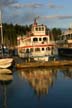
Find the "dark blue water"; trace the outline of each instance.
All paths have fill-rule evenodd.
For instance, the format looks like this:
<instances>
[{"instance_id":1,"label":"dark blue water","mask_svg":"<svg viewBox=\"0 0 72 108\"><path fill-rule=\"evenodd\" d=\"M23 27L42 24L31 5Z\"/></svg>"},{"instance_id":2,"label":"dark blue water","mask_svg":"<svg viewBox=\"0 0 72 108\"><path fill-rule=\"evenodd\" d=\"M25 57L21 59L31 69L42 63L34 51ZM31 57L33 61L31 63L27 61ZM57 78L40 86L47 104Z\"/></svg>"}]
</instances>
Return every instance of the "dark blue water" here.
<instances>
[{"instance_id":1,"label":"dark blue water","mask_svg":"<svg viewBox=\"0 0 72 108\"><path fill-rule=\"evenodd\" d=\"M66 68L59 68L48 69L50 68L44 69L38 69L14 70L14 73L12 74L13 78L11 81L4 83L2 82L4 81L0 81L0 108L72 108L72 68L68 67L64 67Z\"/></svg>"}]
</instances>

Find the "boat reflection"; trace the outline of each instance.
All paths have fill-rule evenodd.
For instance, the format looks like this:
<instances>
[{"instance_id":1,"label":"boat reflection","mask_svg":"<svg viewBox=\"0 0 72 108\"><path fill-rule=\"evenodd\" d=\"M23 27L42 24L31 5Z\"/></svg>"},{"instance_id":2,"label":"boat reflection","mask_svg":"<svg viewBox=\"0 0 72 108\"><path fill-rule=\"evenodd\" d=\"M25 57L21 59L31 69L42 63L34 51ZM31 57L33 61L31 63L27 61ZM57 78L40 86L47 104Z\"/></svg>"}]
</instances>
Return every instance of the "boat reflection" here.
<instances>
[{"instance_id":1,"label":"boat reflection","mask_svg":"<svg viewBox=\"0 0 72 108\"><path fill-rule=\"evenodd\" d=\"M39 96L48 94L48 92L49 88L53 86L55 81L57 77L57 71L53 69L49 69L43 68L44 69L40 68L42 69L38 68L39 69L35 68L37 69L32 69L20 70L19 75L22 79L26 79L31 87L32 87L36 95L37 94Z\"/></svg>"},{"instance_id":2,"label":"boat reflection","mask_svg":"<svg viewBox=\"0 0 72 108\"><path fill-rule=\"evenodd\" d=\"M2 102L3 102L2 106L3 104L2 108L7 108L7 94L6 96L7 85L8 85L12 82L13 78L12 71L8 69L0 69L0 85L1 85L3 89Z\"/></svg>"},{"instance_id":3,"label":"boat reflection","mask_svg":"<svg viewBox=\"0 0 72 108\"><path fill-rule=\"evenodd\" d=\"M68 78L72 79L72 67L66 67L59 70L63 73L65 78L67 77Z\"/></svg>"}]
</instances>

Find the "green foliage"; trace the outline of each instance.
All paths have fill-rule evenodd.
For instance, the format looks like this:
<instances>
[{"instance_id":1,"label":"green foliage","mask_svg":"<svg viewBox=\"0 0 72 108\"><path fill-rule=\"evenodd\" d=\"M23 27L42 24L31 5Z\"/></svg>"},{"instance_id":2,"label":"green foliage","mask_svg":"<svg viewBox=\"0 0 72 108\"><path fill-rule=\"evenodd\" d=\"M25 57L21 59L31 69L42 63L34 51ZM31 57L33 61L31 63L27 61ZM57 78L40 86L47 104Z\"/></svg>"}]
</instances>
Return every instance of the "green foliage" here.
<instances>
[{"instance_id":1,"label":"green foliage","mask_svg":"<svg viewBox=\"0 0 72 108\"><path fill-rule=\"evenodd\" d=\"M52 34L55 40L58 40L59 36L59 34L60 36L62 32L60 28L53 28L51 31Z\"/></svg>"},{"instance_id":2,"label":"green foliage","mask_svg":"<svg viewBox=\"0 0 72 108\"><path fill-rule=\"evenodd\" d=\"M17 36L20 35L25 35L27 31L30 31L30 27L26 25L24 26L19 25L15 24L17 25L9 24L4 23L3 26L3 32L4 44L6 44L8 46L15 46L17 42L16 39L17 41Z\"/></svg>"}]
</instances>

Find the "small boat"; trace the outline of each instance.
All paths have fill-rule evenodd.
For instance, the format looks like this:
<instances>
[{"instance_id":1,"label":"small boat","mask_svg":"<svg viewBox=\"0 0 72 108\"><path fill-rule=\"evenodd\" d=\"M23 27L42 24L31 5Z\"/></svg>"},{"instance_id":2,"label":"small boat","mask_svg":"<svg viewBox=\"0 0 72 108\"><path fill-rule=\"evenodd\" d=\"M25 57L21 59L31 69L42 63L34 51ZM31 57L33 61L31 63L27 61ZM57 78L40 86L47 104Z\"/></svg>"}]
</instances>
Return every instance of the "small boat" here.
<instances>
[{"instance_id":1,"label":"small boat","mask_svg":"<svg viewBox=\"0 0 72 108\"><path fill-rule=\"evenodd\" d=\"M33 25L32 23L32 27L31 32L30 32L27 34L22 36L18 36L17 39L17 45L18 53L19 57L24 58L28 58L35 61L48 61L50 56L55 56L57 55L57 51L56 44L54 40L53 36L46 32L47 27L45 26L47 25L42 24L38 24L35 18Z\"/></svg>"},{"instance_id":2,"label":"small boat","mask_svg":"<svg viewBox=\"0 0 72 108\"><path fill-rule=\"evenodd\" d=\"M2 23L1 12L0 10L0 22L1 20L0 24L1 36L1 42L0 55L1 55L0 58L0 68L8 68L12 65L13 59L13 58L6 57L4 54L4 48L3 35Z\"/></svg>"},{"instance_id":3,"label":"small boat","mask_svg":"<svg viewBox=\"0 0 72 108\"><path fill-rule=\"evenodd\" d=\"M3 74L7 75L10 74L8 75L12 74L12 71L9 69L0 69L0 75L5 75ZM0 76L0 78L1 78L1 77Z\"/></svg>"},{"instance_id":4,"label":"small boat","mask_svg":"<svg viewBox=\"0 0 72 108\"><path fill-rule=\"evenodd\" d=\"M3 58L1 59L0 60L0 68L8 68L12 65L13 59L11 58Z\"/></svg>"}]
</instances>

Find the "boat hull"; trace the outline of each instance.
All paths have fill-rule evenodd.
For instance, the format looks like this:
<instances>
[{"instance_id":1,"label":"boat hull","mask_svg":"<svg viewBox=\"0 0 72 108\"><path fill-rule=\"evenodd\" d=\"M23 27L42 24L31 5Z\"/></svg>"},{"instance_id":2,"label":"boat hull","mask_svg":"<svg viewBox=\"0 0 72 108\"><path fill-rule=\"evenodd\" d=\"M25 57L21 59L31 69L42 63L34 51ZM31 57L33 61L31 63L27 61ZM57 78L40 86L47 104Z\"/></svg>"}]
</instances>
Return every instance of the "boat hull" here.
<instances>
[{"instance_id":1,"label":"boat hull","mask_svg":"<svg viewBox=\"0 0 72 108\"><path fill-rule=\"evenodd\" d=\"M58 48L58 55L61 57L65 57L72 58L72 48Z\"/></svg>"},{"instance_id":2,"label":"boat hull","mask_svg":"<svg viewBox=\"0 0 72 108\"><path fill-rule=\"evenodd\" d=\"M44 51L46 52L42 51L38 52L27 53L18 51L18 53L19 57L29 61L33 60L38 61L49 61L50 59L50 57L55 57L59 54L58 53L57 49L54 49L53 54L51 50L49 51Z\"/></svg>"}]
</instances>

